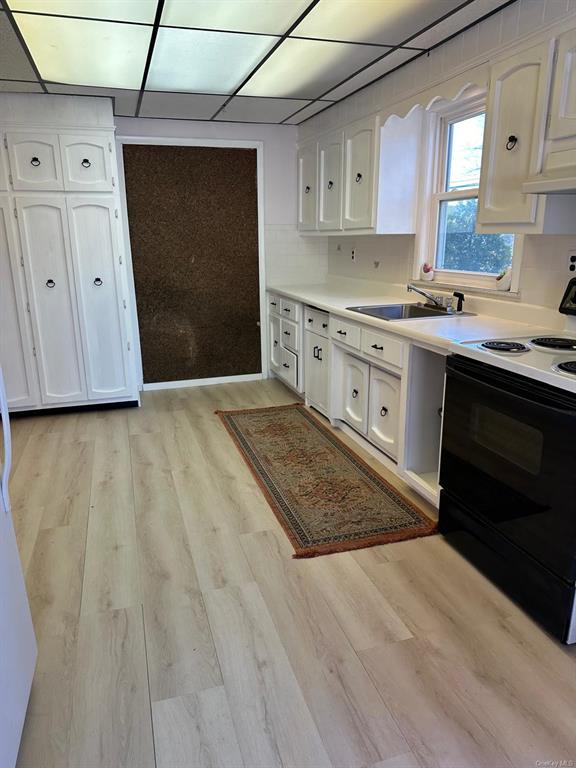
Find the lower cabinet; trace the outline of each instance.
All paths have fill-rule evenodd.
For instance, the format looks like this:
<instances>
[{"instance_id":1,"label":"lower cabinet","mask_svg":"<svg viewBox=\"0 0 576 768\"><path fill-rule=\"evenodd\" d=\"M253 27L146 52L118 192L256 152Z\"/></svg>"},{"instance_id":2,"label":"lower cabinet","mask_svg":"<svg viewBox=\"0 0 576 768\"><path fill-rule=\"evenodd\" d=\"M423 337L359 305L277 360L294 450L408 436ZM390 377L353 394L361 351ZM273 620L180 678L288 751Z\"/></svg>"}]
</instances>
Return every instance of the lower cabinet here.
<instances>
[{"instance_id":1,"label":"lower cabinet","mask_svg":"<svg viewBox=\"0 0 576 768\"><path fill-rule=\"evenodd\" d=\"M394 458L398 458L398 444L401 378L378 368L370 367L370 382L368 428L368 439Z\"/></svg>"},{"instance_id":2,"label":"lower cabinet","mask_svg":"<svg viewBox=\"0 0 576 768\"><path fill-rule=\"evenodd\" d=\"M368 414L369 377L370 365L350 355L346 354L344 358L343 373L343 420L355 429L365 434L367 434Z\"/></svg>"},{"instance_id":3,"label":"lower cabinet","mask_svg":"<svg viewBox=\"0 0 576 768\"><path fill-rule=\"evenodd\" d=\"M274 373L279 373L281 366L281 349L280 340L281 336L280 325L280 318L274 315L269 315L269 351L270 367Z\"/></svg>"},{"instance_id":4,"label":"lower cabinet","mask_svg":"<svg viewBox=\"0 0 576 768\"><path fill-rule=\"evenodd\" d=\"M298 356L289 350L282 348L281 351L281 362L280 375L285 379L288 384L294 388L297 388L298 376Z\"/></svg>"},{"instance_id":5,"label":"lower cabinet","mask_svg":"<svg viewBox=\"0 0 576 768\"><path fill-rule=\"evenodd\" d=\"M306 331L305 336L305 391L308 403L327 416L329 412L330 372L330 343L328 339L313 332Z\"/></svg>"}]
</instances>

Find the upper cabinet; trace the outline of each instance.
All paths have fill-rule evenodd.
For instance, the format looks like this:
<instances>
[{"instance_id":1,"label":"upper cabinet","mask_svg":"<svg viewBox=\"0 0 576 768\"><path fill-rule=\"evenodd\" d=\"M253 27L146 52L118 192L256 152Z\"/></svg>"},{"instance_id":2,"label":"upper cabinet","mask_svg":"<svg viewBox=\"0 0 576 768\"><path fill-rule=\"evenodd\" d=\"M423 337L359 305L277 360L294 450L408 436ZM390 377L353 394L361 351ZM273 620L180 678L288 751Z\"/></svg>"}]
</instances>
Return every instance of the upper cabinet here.
<instances>
[{"instance_id":1,"label":"upper cabinet","mask_svg":"<svg viewBox=\"0 0 576 768\"><path fill-rule=\"evenodd\" d=\"M6 166L6 162L4 153L4 149L0 145L0 191L8 191L8 175Z\"/></svg>"},{"instance_id":2,"label":"upper cabinet","mask_svg":"<svg viewBox=\"0 0 576 768\"><path fill-rule=\"evenodd\" d=\"M54 134L8 133L5 138L9 156L12 189L19 191L36 190L60 191L64 189L63 179L58 140L58 136Z\"/></svg>"},{"instance_id":3,"label":"upper cabinet","mask_svg":"<svg viewBox=\"0 0 576 768\"><path fill-rule=\"evenodd\" d=\"M328 136L318 143L318 151L319 174L318 183L318 229L323 230L339 230L342 226L342 190L343 158L343 137L341 132L337 132Z\"/></svg>"},{"instance_id":4,"label":"upper cabinet","mask_svg":"<svg viewBox=\"0 0 576 768\"><path fill-rule=\"evenodd\" d=\"M298 228L303 231L317 229L317 181L318 149L317 142L300 147L298 154Z\"/></svg>"},{"instance_id":5,"label":"upper cabinet","mask_svg":"<svg viewBox=\"0 0 576 768\"><path fill-rule=\"evenodd\" d=\"M368 229L374 226L374 194L376 145L378 122L378 118L371 117L346 128L344 132L344 192L343 225L344 229Z\"/></svg>"},{"instance_id":6,"label":"upper cabinet","mask_svg":"<svg viewBox=\"0 0 576 768\"><path fill-rule=\"evenodd\" d=\"M300 231L351 234L411 234L415 233L419 166L423 121L423 109L416 109L405 118L390 117L381 128L378 115L369 117L300 147L298 158L299 192L298 205L299 216L298 227Z\"/></svg>"},{"instance_id":7,"label":"upper cabinet","mask_svg":"<svg viewBox=\"0 0 576 768\"><path fill-rule=\"evenodd\" d=\"M114 184L112 173L112 135L67 135L20 133L6 133L5 142L9 158L11 188L16 191L62 191L107 192L112 191ZM2 171L0 166L0 188Z\"/></svg>"},{"instance_id":8,"label":"upper cabinet","mask_svg":"<svg viewBox=\"0 0 576 768\"><path fill-rule=\"evenodd\" d=\"M60 140L65 189L72 191L112 191L113 184L111 168L112 146L111 141L101 136L77 136L61 135Z\"/></svg>"}]
</instances>

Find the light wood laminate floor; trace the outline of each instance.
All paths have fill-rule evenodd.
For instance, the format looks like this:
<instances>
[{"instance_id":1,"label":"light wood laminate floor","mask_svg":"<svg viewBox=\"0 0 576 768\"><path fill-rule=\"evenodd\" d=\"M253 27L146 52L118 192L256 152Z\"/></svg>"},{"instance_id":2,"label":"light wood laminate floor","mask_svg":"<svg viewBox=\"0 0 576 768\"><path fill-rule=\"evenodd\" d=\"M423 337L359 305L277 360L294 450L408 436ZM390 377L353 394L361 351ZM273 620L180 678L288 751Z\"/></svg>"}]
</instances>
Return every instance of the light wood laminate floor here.
<instances>
[{"instance_id":1,"label":"light wood laminate floor","mask_svg":"<svg viewBox=\"0 0 576 768\"><path fill-rule=\"evenodd\" d=\"M576 663L574 652L552 640L438 536L309 560L293 560L291 547L244 462L214 412L218 408L255 407L293 402L295 397L276 381L144 393L143 408L13 419L15 463L11 486L15 521L39 645L39 657L19 760L19 768L322 768L331 766L346 768L524 768L549 760L576 760Z\"/></svg>"}]
</instances>

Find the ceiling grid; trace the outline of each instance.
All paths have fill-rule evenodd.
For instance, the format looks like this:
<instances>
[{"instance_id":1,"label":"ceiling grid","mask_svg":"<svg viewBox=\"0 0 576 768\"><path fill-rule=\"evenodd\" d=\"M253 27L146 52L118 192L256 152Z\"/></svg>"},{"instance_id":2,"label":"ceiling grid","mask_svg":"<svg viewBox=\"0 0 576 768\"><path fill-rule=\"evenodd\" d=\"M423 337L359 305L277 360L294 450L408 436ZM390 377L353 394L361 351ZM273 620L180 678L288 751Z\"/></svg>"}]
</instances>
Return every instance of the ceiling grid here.
<instances>
[{"instance_id":1,"label":"ceiling grid","mask_svg":"<svg viewBox=\"0 0 576 768\"><path fill-rule=\"evenodd\" d=\"M114 99L115 114L125 116L203 120L249 123L299 124L418 57L515 0L0 0L0 91L110 96Z\"/></svg>"}]
</instances>

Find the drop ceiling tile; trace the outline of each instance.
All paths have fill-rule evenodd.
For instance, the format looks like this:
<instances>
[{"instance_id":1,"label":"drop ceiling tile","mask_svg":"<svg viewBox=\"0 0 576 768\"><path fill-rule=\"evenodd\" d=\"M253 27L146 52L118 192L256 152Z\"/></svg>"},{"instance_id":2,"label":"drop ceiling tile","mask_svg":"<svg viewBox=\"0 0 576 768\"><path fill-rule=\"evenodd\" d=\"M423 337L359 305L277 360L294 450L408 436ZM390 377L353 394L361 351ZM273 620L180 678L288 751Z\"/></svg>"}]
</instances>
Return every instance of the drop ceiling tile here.
<instances>
[{"instance_id":1,"label":"drop ceiling tile","mask_svg":"<svg viewBox=\"0 0 576 768\"><path fill-rule=\"evenodd\" d=\"M127 24L20 14L16 13L14 17L43 78L50 81L99 87L135 89L140 87L151 35L152 27Z\"/></svg>"},{"instance_id":2,"label":"drop ceiling tile","mask_svg":"<svg viewBox=\"0 0 576 768\"><path fill-rule=\"evenodd\" d=\"M318 98L352 72L378 57L383 49L340 43L293 39L287 38L240 91L242 95L311 99Z\"/></svg>"},{"instance_id":3,"label":"drop ceiling tile","mask_svg":"<svg viewBox=\"0 0 576 768\"><path fill-rule=\"evenodd\" d=\"M234 97L216 119L224 121L257 122L267 122L278 123L298 110L310 103L308 100L274 99L243 97Z\"/></svg>"},{"instance_id":4,"label":"drop ceiling tile","mask_svg":"<svg viewBox=\"0 0 576 768\"><path fill-rule=\"evenodd\" d=\"M139 94L139 90L129 90L80 86L68 85L52 83L47 83L48 93L71 95L106 97L110 97L114 99L114 114L120 116L126 116L133 117L135 115Z\"/></svg>"},{"instance_id":5,"label":"drop ceiling tile","mask_svg":"<svg viewBox=\"0 0 576 768\"><path fill-rule=\"evenodd\" d=\"M146 87L149 90L228 94L233 92L259 61L277 41L276 37L183 29L159 28Z\"/></svg>"},{"instance_id":6,"label":"drop ceiling tile","mask_svg":"<svg viewBox=\"0 0 576 768\"><path fill-rule=\"evenodd\" d=\"M325 109L335 102L321 100L321 101L311 102L309 105L290 118L285 121L285 124L291 124L296 125L306 120L324 109Z\"/></svg>"},{"instance_id":7,"label":"drop ceiling tile","mask_svg":"<svg viewBox=\"0 0 576 768\"><path fill-rule=\"evenodd\" d=\"M0 92L30 93L43 93L42 87L38 82L16 81L0 81Z\"/></svg>"},{"instance_id":8,"label":"drop ceiling tile","mask_svg":"<svg viewBox=\"0 0 576 768\"><path fill-rule=\"evenodd\" d=\"M216 2L212 0L166 0L160 24L178 26L260 33L271 35L282 35L294 23L309 4L309 0L220 0Z\"/></svg>"},{"instance_id":9,"label":"drop ceiling tile","mask_svg":"<svg viewBox=\"0 0 576 768\"><path fill-rule=\"evenodd\" d=\"M6 14L2 13L0 16L0 78L28 80L37 80L34 71L14 31Z\"/></svg>"},{"instance_id":10,"label":"drop ceiling tile","mask_svg":"<svg viewBox=\"0 0 576 768\"><path fill-rule=\"evenodd\" d=\"M42 14L54 14L70 16L135 22L152 24L154 20L157 6L157 0L8 0L8 4L13 11L24 11Z\"/></svg>"},{"instance_id":11,"label":"drop ceiling tile","mask_svg":"<svg viewBox=\"0 0 576 768\"><path fill-rule=\"evenodd\" d=\"M368 42L389 45L397 45L416 32L460 5L463 0L336 0L321 0L294 30L293 35L359 42Z\"/></svg>"},{"instance_id":12,"label":"drop ceiling tile","mask_svg":"<svg viewBox=\"0 0 576 768\"><path fill-rule=\"evenodd\" d=\"M212 116L225 101L227 97L223 95L197 94L153 92L147 91L143 97L140 112L140 117L151 117L172 118L206 120L211 118Z\"/></svg>"},{"instance_id":13,"label":"drop ceiling tile","mask_svg":"<svg viewBox=\"0 0 576 768\"><path fill-rule=\"evenodd\" d=\"M381 60L328 93L325 98L329 100L339 100L350 94L397 67L418 55L418 51L399 49L386 56Z\"/></svg>"},{"instance_id":14,"label":"drop ceiling tile","mask_svg":"<svg viewBox=\"0 0 576 768\"><path fill-rule=\"evenodd\" d=\"M500 7L505 4L504 0L475 0L475 1L447 18L434 27L415 38L410 43L409 45L424 48L428 48L436 44L457 33L486 14Z\"/></svg>"}]
</instances>

